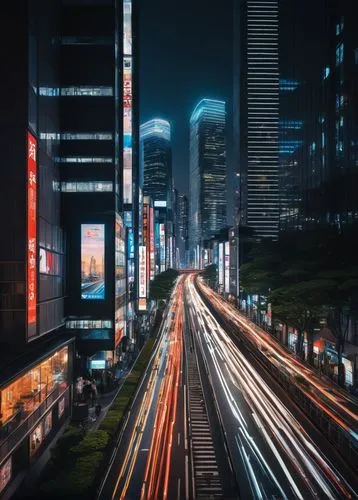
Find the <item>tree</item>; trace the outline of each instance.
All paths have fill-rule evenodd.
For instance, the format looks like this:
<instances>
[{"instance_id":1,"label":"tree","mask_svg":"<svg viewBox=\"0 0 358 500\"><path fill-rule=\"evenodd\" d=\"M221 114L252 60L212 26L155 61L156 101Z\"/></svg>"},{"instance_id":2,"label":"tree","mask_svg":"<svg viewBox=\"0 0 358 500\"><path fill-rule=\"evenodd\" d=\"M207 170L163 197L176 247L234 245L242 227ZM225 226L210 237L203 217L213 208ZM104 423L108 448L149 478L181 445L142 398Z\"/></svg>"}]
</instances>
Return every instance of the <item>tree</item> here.
<instances>
[{"instance_id":1,"label":"tree","mask_svg":"<svg viewBox=\"0 0 358 500\"><path fill-rule=\"evenodd\" d=\"M208 284L211 288L215 289L217 280L217 265L213 264L211 264L204 269L201 274L204 280L206 280Z\"/></svg>"},{"instance_id":2,"label":"tree","mask_svg":"<svg viewBox=\"0 0 358 500\"><path fill-rule=\"evenodd\" d=\"M150 282L150 287L149 300L169 300L175 281L179 274L175 269L169 269L156 276L154 280Z\"/></svg>"},{"instance_id":3,"label":"tree","mask_svg":"<svg viewBox=\"0 0 358 500\"><path fill-rule=\"evenodd\" d=\"M326 290L335 286L334 282L322 279L320 280L316 279L302 282L276 289L270 294L270 298L273 313L281 320L297 329L298 334L296 346L296 354L303 358L304 354L303 350L304 332L307 332L308 340L308 355L307 357L309 362L313 362L313 340L314 328L318 323L319 319L325 314L325 309L321 299L322 295L322 290Z\"/></svg>"},{"instance_id":4,"label":"tree","mask_svg":"<svg viewBox=\"0 0 358 500\"><path fill-rule=\"evenodd\" d=\"M338 381L339 385L344 386L345 382L345 370L342 358L347 338L350 319L353 315L357 313L358 301L358 267L352 267L349 269L333 269L320 273L321 277L328 278L335 284L331 288L324 290L325 294L325 300L327 307L327 325L336 339L336 347L338 362Z\"/></svg>"}]
</instances>

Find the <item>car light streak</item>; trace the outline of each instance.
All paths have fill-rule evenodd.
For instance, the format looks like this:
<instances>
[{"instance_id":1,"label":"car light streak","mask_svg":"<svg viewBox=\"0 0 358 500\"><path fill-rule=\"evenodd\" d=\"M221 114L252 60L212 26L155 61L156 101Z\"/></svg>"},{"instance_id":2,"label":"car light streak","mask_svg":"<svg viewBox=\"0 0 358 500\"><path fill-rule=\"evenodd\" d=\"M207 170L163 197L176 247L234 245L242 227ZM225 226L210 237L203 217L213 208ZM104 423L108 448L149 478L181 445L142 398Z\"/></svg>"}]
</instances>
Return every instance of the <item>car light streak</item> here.
<instances>
[{"instance_id":1,"label":"car light streak","mask_svg":"<svg viewBox=\"0 0 358 500\"><path fill-rule=\"evenodd\" d=\"M112 496L112 500L115 498L125 499L129 487L132 479L139 452L144 451L141 445L144 431L152 408L158 413L158 406L157 402L160 402L165 391L168 393L173 384L173 375L165 376L160 375L164 370L168 374L172 361L172 342L170 341L172 337L171 330L172 322L172 312L176 311L178 306L178 302L172 299L169 304L168 309L168 314L162 326L160 337L155 350L148 365L151 367L146 389L142 399L125 454L116 482ZM179 279L176 285L176 291L182 288L181 279ZM159 397L155 397L156 393L159 393ZM179 347L179 356L182 347ZM152 452L152 446L149 451ZM164 380L168 381L164 384ZM176 398L174 390L174 397Z\"/></svg>"},{"instance_id":2,"label":"car light streak","mask_svg":"<svg viewBox=\"0 0 358 500\"><path fill-rule=\"evenodd\" d=\"M236 326L242 330L261 352L264 355L281 370L287 373L302 376L312 391L306 390L300 384L299 388L332 419L340 426L350 434L354 439L358 441L357 425L358 419L358 412L350 409L347 405L353 406L357 404L356 400L346 393L336 388L334 388L316 375L315 372L308 367L298 359L288 352L279 344L266 332L255 325L221 297L203 283L199 279L197 282L200 289L210 301L217 311L225 317L230 319ZM296 384L293 378L291 383Z\"/></svg>"},{"instance_id":3,"label":"car light streak","mask_svg":"<svg viewBox=\"0 0 358 500\"><path fill-rule=\"evenodd\" d=\"M237 450L243 460L254 498L265 498L273 492L283 498L307 498L307 494L312 498L356 498L356 494L319 449L292 414L280 400L212 315L195 288L193 275L186 280L186 291L190 299L189 314L203 357L207 358L211 379L215 381L214 392L220 391L222 402L224 398L227 408L236 422L237 432L235 437ZM251 410L249 420L237 403L239 390ZM289 359L289 355L282 349L284 356L280 354L283 360L288 360L289 366L295 371L301 363ZM260 337L260 344L273 352L273 344ZM220 302L220 313L227 316L234 313L225 309ZM256 440L250 431L253 425L261 436ZM326 388L315 380L314 384L325 394ZM212 292L205 291L211 298ZM266 447L270 450L267 457ZM305 366L306 374L310 371ZM257 333L252 329L256 339ZM306 492L302 492L302 484Z\"/></svg>"},{"instance_id":4,"label":"car light streak","mask_svg":"<svg viewBox=\"0 0 358 500\"><path fill-rule=\"evenodd\" d=\"M170 472L172 444L173 442L173 431L176 415L178 391L180 375L182 364L182 345L183 283L179 281L175 296L175 315L171 331L169 335L168 358L166 374L162 382L160 395L158 401L150 449L147 458L143 484L141 492L141 500L167 498Z\"/></svg>"}]
</instances>

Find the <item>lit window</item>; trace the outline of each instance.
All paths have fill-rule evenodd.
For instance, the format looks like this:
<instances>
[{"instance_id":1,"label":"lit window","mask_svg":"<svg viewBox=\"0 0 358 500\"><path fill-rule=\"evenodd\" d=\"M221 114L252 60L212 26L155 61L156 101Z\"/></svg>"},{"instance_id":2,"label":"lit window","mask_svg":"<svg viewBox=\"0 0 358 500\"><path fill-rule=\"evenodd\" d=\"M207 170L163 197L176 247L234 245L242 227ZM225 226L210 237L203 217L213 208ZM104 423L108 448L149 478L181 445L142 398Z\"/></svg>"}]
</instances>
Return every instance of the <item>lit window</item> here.
<instances>
[{"instance_id":1,"label":"lit window","mask_svg":"<svg viewBox=\"0 0 358 500\"><path fill-rule=\"evenodd\" d=\"M79 192L83 193L88 192L113 192L113 183L110 181L91 181L87 182L61 182L61 192L72 193Z\"/></svg>"},{"instance_id":2,"label":"lit window","mask_svg":"<svg viewBox=\"0 0 358 500\"><path fill-rule=\"evenodd\" d=\"M101 86L94 87L84 86L79 87L65 87L61 88L61 96L113 96L113 87Z\"/></svg>"},{"instance_id":3,"label":"lit window","mask_svg":"<svg viewBox=\"0 0 358 500\"><path fill-rule=\"evenodd\" d=\"M61 140L112 140L113 136L112 133L108 132L86 133L78 133L64 132L60 134Z\"/></svg>"},{"instance_id":4,"label":"lit window","mask_svg":"<svg viewBox=\"0 0 358 500\"><path fill-rule=\"evenodd\" d=\"M327 79L330 74L330 67L328 66L327 65L324 69L323 78L326 79Z\"/></svg>"},{"instance_id":5,"label":"lit window","mask_svg":"<svg viewBox=\"0 0 358 500\"><path fill-rule=\"evenodd\" d=\"M66 328L71 329L81 329L102 328L112 328L114 323L110 320L84 320L78 319L76 320L72 320L66 321Z\"/></svg>"},{"instance_id":6,"label":"lit window","mask_svg":"<svg viewBox=\"0 0 358 500\"><path fill-rule=\"evenodd\" d=\"M60 163L113 163L113 158L111 157L74 157L70 156L72 157L58 157L57 156L56 161Z\"/></svg>"},{"instance_id":7,"label":"lit window","mask_svg":"<svg viewBox=\"0 0 358 500\"><path fill-rule=\"evenodd\" d=\"M40 87L39 90L39 95L42 96L46 96L55 97L60 95L60 89L57 87L54 88L50 87Z\"/></svg>"},{"instance_id":8,"label":"lit window","mask_svg":"<svg viewBox=\"0 0 358 500\"><path fill-rule=\"evenodd\" d=\"M345 44L341 43L336 47L336 66L338 66L341 64L342 64L344 57L344 45Z\"/></svg>"}]
</instances>

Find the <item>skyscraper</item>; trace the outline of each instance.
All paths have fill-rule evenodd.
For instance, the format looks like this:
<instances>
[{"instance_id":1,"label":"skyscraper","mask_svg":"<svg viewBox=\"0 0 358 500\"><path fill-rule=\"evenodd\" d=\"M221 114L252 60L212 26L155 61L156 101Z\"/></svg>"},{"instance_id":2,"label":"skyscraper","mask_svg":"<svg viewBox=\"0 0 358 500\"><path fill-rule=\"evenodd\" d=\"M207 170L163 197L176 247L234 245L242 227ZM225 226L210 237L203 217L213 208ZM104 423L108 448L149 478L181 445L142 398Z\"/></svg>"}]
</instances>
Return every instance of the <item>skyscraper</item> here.
<instances>
[{"instance_id":1,"label":"skyscraper","mask_svg":"<svg viewBox=\"0 0 358 500\"><path fill-rule=\"evenodd\" d=\"M171 130L169 122L165 120L155 118L145 123L140 126L141 157L143 177L143 195L151 197L154 202L166 202L167 209L171 209L172 191L172 162L171 139Z\"/></svg>"},{"instance_id":2,"label":"skyscraper","mask_svg":"<svg viewBox=\"0 0 358 500\"><path fill-rule=\"evenodd\" d=\"M278 0L235 0L235 48L234 52L236 57L234 71L234 119L238 161L237 170L240 175L240 189L239 212L241 224L251 226L259 237L276 237L278 233L279 209L278 175L279 161L279 134L278 130L279 112L279 93Z\"/></svg>"},{"instance_id":3,"label":"skyscraper","mask_svg":"<svg viewBox=\"0 0 358 500\"><path fill-rule=\"evenodd\" d=\"M198 246L200 242L212 236L226 224L226 177L227 173L226 164L226 117L225 102L211 99L202 99L195 108L190 119L190 239L190 249L193 259L193 251L198 256Z\"/></svg>"}]
</instances>

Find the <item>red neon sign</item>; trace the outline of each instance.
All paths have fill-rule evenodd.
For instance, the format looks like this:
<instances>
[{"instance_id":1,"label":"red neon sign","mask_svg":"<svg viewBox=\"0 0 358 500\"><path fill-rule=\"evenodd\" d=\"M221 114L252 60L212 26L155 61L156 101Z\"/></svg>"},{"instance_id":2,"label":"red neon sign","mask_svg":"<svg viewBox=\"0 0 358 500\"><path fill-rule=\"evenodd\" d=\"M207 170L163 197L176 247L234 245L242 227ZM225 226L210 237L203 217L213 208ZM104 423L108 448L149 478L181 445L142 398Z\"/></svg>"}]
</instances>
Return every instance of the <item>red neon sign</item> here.
<instances>
[{"instance_id":1,"label":"red neon sign","mask_svg":"<svg viewBox=\"0 0 358 500\"><path fill-rule=\"evenodd\" d=\"M36 311L37 295L37 162L36 158L37 152L37 142L34 136L28 131L27 138L28 147L27 150L27 313L28 335L33 337L36 333L36 327L37 315Z\"/></svg>"}]
</instances>

